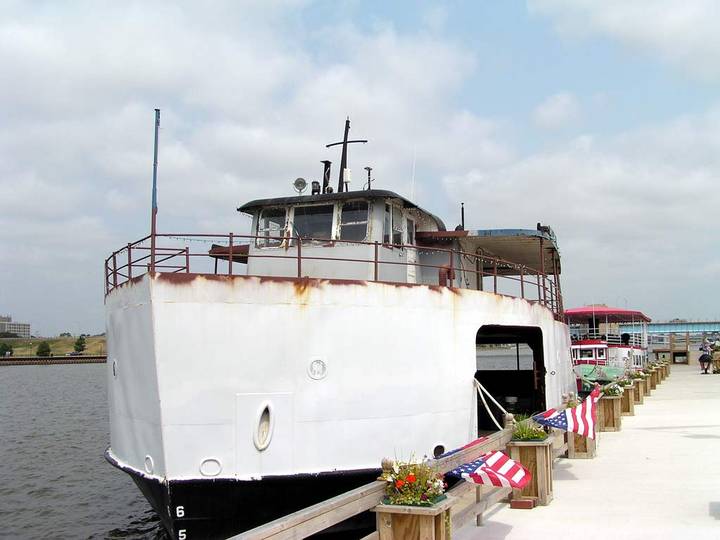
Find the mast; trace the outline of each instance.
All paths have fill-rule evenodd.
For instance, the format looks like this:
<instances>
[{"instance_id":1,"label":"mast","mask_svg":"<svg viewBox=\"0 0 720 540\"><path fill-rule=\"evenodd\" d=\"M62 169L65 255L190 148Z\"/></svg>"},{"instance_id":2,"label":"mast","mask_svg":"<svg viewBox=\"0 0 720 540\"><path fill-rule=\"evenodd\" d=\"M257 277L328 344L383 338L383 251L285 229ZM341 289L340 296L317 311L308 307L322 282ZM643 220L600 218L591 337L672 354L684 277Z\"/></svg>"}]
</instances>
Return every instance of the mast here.
<instances>
[{"instance_id":1,"label":"mast","mask_svg":"<svg viewBox=\"0 0 720 540\"><path fill-rule=\"evenodd\" d=\"M155 108L154 146L153 173L152 190L151 225L151 232L150 239L151 243L150 250L150 271L155 272L155 242L157 214L157 176L158 154L158 136L160 121L160 109Z\"/></svg>"},{"instance_id":2,"label":"mast","mask_svg":"<svg viewBox=\"0 0 720 540\"><path fill-rule=\"evenodd\" d=\"M350 121L347 116L345 124L343 141L327 144L326 148L338 145L342 145L342 151L337 193L343 192L345 170L347 167L347 145L354 143L367 143L367 140L348 140L348 138L350 127Z\"/></svg>"},{"instance_id":3,"label":"mast","mask_svg":"<svg viewBox=\"0 0 720 540\"><path fill-rule=\"evenodd\" d=\"M350 126L349 116L346 120L344 132L340 167L338 185L338 193L343 191L345 171L347 167L347 151L348 137Z\"/></svg>"}]
</instances>

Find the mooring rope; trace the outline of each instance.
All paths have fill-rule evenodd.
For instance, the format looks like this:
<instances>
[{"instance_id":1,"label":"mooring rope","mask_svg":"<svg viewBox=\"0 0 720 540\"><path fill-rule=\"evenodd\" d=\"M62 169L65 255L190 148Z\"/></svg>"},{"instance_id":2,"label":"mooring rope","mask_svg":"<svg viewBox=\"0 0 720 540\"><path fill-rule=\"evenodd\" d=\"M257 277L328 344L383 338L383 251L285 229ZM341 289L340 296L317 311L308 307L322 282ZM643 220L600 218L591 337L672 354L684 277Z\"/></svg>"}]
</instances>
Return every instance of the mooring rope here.
<instances>
[{"instance_id":1,"label":"mooring rope","mask_svg":"<svg viewBox=\"0 0 720 540\"><path fill-rule=\"evenodd\" d=\"M504 429L496 420L494 415L490 409L485 398L484 394L488 394L487 395L490 399L504 414L508 414L506 410L500 405L486 389L475 378L474 382L475 386L483 404L488 414L492 420L499 430L503 430Z\"/></svg>"}]
</instances>

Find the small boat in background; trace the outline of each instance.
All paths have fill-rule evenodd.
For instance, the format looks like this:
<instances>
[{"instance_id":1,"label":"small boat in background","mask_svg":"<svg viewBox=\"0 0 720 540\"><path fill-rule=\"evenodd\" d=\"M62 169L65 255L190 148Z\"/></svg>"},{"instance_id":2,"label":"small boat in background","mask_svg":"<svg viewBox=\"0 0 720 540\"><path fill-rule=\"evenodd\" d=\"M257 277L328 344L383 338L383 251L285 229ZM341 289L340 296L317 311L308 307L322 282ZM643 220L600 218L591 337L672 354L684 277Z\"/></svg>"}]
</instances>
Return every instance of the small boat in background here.
<instances>
[{"instance_id":1,"label":"small boat in background","mask_svg":"<svg viewBox=\"0 0 720 540\"><path fill-rule=\"evenodd\" d=\"M648 337L647 324L652 320L640 311L610 307L601 303L564 310L571 334L571 352L574 369L577 375L588 380L612 380L622 376L628 369L642 369L648 362Z\"/></svg>"}]
</instances>

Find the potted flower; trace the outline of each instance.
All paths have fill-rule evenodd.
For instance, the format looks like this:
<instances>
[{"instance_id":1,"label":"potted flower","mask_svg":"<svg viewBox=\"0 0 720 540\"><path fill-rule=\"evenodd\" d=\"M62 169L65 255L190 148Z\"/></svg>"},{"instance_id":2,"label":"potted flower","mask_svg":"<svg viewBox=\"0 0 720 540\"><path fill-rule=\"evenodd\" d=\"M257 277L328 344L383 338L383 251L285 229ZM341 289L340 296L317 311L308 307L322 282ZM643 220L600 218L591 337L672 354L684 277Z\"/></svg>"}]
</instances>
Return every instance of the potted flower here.
<instances>
[{"instance_id":1,"label":"potted flower","mask_svg":"<svg viewBox=\"0 0 720 540\"><path fill-rule=\"evenodd\" d=\"M648 366L641 370L644 380L644 392L646 396L650 395L653 388L651 384L651 371Z\"/></svg>"},{"instance_id":2,"label":"potted flower","mask_svg":"<svg viewBox=\"0 0 720 540\"><path fill-rule=\"evenodd\" d=\"M383 504L422 506L430 506L445 499L444 491L446 486L442 474L428 463L416 462L399 462L395 461L391 470L383 472L381 478L387 482Z\"/></svg>"},{"instance_id":3,"label":"potted flower","mask_svg":"<svg viewBox=\"0 0 720 540\"><path fill-rule=\"evenodd\" d=\"M548 436L544 428L525 415L515 415L516 423L513 432L512 441L544 441Z\"/></svg>"},{"instance_id":4,"label":"potted flower","mask_svg":"<svg viewBox=\"0 0 720 540\"><path fill-rule=\"evenodd\" d=\"M602 390L603 394L598 404L598 425L599 431L620 431L621 427L621 402L624 389L616 381L604 386Z\"/></svg>"},{"instance_id":5,"label":"potted flower","mask_svg":"<svg viewBox=\"0 0 720 540\"><path fill-rule=\"evenodd\" d=\"M617 383L623 390L621 402L621 415L626 416L634 416L635 391L635 387L632 379L628 375L627 377L618 380Z\"/></svg>"},{"instance_id":6,"label":"potted flower","mask_svg":"<svg viewBox=\"0 0 720 540\"><path fill-rule=\"evenodd\" d=\"M632 380L635 388L634 400L636 405L644 402L645 389L644 376L642 372L638 370L630 371L629 376Z\"/></svg>"},{"instance_id":7,"label":"potted flower","mask_svg":"<svg viewBox=\"0 0 720 540\"><path fill-rule=\"evenodd\" d=\"M386 482L384 502L373 509L377 514L378 531L383 531L379 538L401 538L409 540L438 540L450 537L450 509L452 502L444 493L446 486L442 474L434 467L426 462L392 462L383 460L383 473L380 479Z\"/></svg>"},{"instance_id":8,"label":"potted flower","mask_svg":"<svg viewBox=\"0 0 720 540\"><path fill-rule=\"evenodd\" d=\"M529 497L536 498L541 505L547 505L553 499L552 471L553 455L553 440L542 427L530 418L520 415L516 415L517 423L514 428L512 439L507 446L511 459L521 464L529 470L534 471L530 480L523 489L514 489L510 498L515 499Z\"/></svg>"}]
</instances>

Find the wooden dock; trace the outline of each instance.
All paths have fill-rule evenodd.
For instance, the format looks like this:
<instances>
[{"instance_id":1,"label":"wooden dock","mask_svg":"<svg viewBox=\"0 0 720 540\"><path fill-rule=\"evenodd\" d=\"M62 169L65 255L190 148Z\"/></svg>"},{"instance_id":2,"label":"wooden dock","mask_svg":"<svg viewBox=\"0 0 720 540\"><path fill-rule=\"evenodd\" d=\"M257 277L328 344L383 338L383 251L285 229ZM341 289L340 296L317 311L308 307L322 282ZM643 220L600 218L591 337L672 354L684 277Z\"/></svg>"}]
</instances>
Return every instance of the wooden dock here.
<instances>
[{"instance_id":1,"label":"wooden dock","mask_svg":"<svg viewBox=\"0 0 720 540\"><path fill-rule=\"evenodd\" d=\"M720 500L716 488L720 483L720 468L715 464L720 451L720 421L716 417L720 407L720 376L701 375L696 367L675 365L670 378L660 377L653 395L636 407L634 416L626 416L619 431L597 433L597 455L590 459L567 459L568 444L564 433L554 431L545 454L552 463L552 470L536 471L548 481L550 497L523 497L507 488L478 487L462 482L448 492L451 537L456 540L508 540L532 538L553 538L566 533L588 539L669 539L690 537L696 540L720 538ZM373 509L383 498L384 482L375 482L234 537L245 540L306 538L358 513ZM480 444L438 461L439 470L447 471L490 450L506 450L512 431L508 428L490 436ZM361 540L382 540L377 531ZM421 538L450 538L444 533ZM528 468L536 470L539 463L528 463ZM517 504L507 504L512 497Z\"/></svg>"},{"instance_id":2,"label":"wooden dock","mask_svg":"<svg viewBox=\"0 0 720 540\"><path fill-rule=\"evenodd\" d=\"M505 504L498 505L485 516L484 526L479 528L468 527L457 531L454 540L508 540L556 538L565 534L585 540L664 539L690 538L700 540L720 539L720 466L717 461L720 451L720 375L700 375L698 366L673 365L671 376L663 381L641 405L636 405L635 416L624 416L621 431L598 433L597 458L588 460L557 459L554 472L554 501L548 506L541 506L529 511L512 510Z\"/></svg>"}]
</instances>

